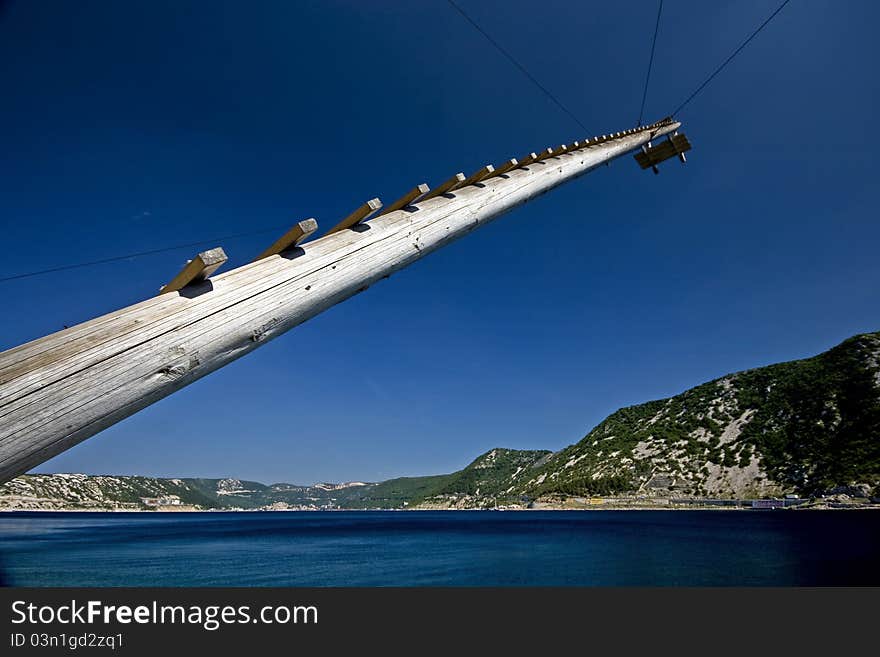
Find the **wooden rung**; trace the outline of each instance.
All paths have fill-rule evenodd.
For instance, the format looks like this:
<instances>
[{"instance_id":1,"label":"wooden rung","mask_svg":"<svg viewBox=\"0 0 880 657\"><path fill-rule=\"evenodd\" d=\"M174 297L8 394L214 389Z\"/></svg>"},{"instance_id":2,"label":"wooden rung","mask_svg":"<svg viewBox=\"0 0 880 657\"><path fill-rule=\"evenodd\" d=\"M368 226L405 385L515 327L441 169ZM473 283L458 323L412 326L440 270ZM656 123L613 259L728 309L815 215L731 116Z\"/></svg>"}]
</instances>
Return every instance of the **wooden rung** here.
<instances>
[{"instance_id":1,"label":"wooden rung","mask_svg":"<svg viewBox=\"0 0 880 657\"><path fill-rule=\"evenodd\" d=\"M278 254L284 251L297 246L317 230L318 224L314 218L310 218L299 222L295 225L258 256L254 260L259 260L274 255Z\"/></svg>"},{"instance_id":2,"label":"wooden rung","mask_svg":"<svg viewBox=\"0 0 880 657\"><path fill-rule=\"evenodd\" d=\"M382 215L401 209L410 205L427 194L430 190L429 186L423 183L414 188L409 192L386 208L384 208L381 214Z\"/></svg>"},{"instance_id":3,"label":"wooden rung","mask_svg":"<svg viewBox=\"0 0 880 657\"><path fill-rule=\"evenodd\" d=\"M506 173L516 168L520 165L517 159L513 158L496 168L492 176L493 177Z\"/></svg>"},{"instance_id":4,"label":"wooden rung","mask_svg":"<svg viewBox=\"0 0 880 657\"><path fill-rule=\"evenodd\" d=\"M187 263L181 271L168 283L160 288L160 294L175 292L191 284L200 282L206 279L227 261L227 257L221 246L200 253Z\"/></svg>"},{"instance_id":5,"label":"wooden rung","mask_svg":"<svg viewBox=\"0 0 880 657\"><path fill-rule=\"evenodd\" d=\"M538 159L538 155L533 151L519 160L519 166L521 167L526 166L532 163Z\"/></svg>"},{"instance_id":6,"label":"wooden rung","mask_svg":"<svg viewBox=\"0 0 880 657\"><path fill-rule=\"evenodd\" d=\"M465 175L462 173L458 173L425 195L420 199L423 201L433 198L442 194L450 192L460 187L466 179Z\"/></svg>"},{"instance_id":7,"label":"wooden rung","mask_svg":"<svg viewBox=\"0 0 880 657\"><path fill-rule=\"evenodd\" d=\"M364 221L369 217L382 208L382 204L379 198L374 198L363 204L348 216L328 231L327 235L342 231Z\"/></svg>"},{"instance_id":8,"label":"wooden rung","mask_svg":"<svg viewBox=\"0 0 880 657\"><path fill-rule=\"evenodd\" d=\"M462 182L461 187L476 184L493 174L495 170L493 165L486 165L473 173L466 180Z\"/></svg>"},{"instance_id":9,"label":"wooden rung","mask_svg":"<svg viewBox=\"0 0 880 657\"><path fill-rule=\"evenodd\" d=\"M553 149L548 147L548 148L538 154L538 161L539 161L552 157L553 153Z\"/></svg>"},{"instance_id":10,"label":"wooden rung","mask_svg":"<svg viewBox=\"0 0 880 657\"><path fill-rule=\"evenodd\" d=\"M569 150L568 149L567 145L563 144L553 149L553 156L558 156L563 154L567 152Z\"/></svg>"}]
</instances>

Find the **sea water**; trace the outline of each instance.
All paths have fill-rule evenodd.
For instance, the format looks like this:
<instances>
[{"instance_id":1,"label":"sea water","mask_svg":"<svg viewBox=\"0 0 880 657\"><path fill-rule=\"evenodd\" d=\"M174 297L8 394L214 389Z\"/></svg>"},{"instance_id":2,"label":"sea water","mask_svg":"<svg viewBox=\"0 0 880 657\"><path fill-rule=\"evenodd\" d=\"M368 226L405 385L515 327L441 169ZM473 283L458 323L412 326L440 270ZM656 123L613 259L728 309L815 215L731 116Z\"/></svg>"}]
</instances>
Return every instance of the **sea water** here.
<instances>
[{"instance_id":1,"label":"sea water","mask_svg":"<svg viewBox=\"0 0 880 657\"><path fill-rule=\"evenodd\" d=\"M0 580L4 585L25 586L535 586L880 585L880 512L876 511L549 511L148 513L0 513Z\"/></svg>"}]
</instances>

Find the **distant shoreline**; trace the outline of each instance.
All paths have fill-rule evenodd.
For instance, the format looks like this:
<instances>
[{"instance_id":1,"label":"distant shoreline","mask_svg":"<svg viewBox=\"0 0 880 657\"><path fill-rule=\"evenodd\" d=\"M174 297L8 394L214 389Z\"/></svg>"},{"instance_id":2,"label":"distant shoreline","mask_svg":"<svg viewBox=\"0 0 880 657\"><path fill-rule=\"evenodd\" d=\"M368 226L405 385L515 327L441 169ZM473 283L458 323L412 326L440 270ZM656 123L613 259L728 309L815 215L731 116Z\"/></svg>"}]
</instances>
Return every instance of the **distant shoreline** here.
<instances>
[{"instance_id":1,"label":"distant shoreline","mask_svg":"<svg viewBox=\"0 0 880 657\"><path fill-rule=\"evenodd\" d=\"M768 508L756 508L737 506L698 505L676 506L643 506L609 505L590 507L552 507L505 509L480 508L462 509L449 508L427 509L376 508L366 509L343 508L335 509L199 509L177 510L123 509L86 508L72 509L0 509L0 515L11 515L20 513L73 514L87 513L176 515L189 514L278 513L386 513L390 512L401 513L484 512L506 513L511 512L524 513L545 512L595 512L618 511L655 511L670 512L703 511L724 512L787 511L833 511L880 510L880 504L846 505L808 505Z\"/></svg>"},{"instance_id":2,"label":"distant shoreline","mask_svg":"<svg viewBox=\"0 0 880 657\"><path fill-rule=\"evenodd\" d=\"M0 486L0 512L131 513L155 512L192 513L319 511L500 511L643 510L660 511L699 510L824 509L880 508L880 497L872 495L874 486L854 485L801 495L797 491L773 490L726 491L707 493L672 489L599 494L545 493L534 495L514 493L508 488L496 494L496 490L509 482L502 477L501 483L491 478L503 464L508 470L523 459L522 453L497 448L478 458L474 464L454 475L445 475L444 485L457 492L440 492L434 477L406 478L377 483L352 482L306 486L286 484L265 484L237 479L158 479L146 477L72 474L24 475Z\"/></svg>"}]
</instances>

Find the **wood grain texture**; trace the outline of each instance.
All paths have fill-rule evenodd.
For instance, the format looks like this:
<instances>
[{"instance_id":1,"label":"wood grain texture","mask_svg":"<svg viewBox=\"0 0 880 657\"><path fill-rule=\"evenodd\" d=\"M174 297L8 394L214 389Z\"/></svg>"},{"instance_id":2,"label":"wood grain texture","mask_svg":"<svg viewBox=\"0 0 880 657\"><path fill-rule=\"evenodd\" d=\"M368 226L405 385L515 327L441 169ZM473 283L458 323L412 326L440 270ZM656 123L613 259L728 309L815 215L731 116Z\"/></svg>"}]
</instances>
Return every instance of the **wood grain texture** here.
<instances>
[{"instance_id":1,"label":"wood grain texture","mask_svg":"<svg viewBox=\"0 0 880 657\"><path fill-rule=\"evenodd\" d=\"M192 285L193 293L164 294L0 353L0 481L8 480L238 358L314 316L514 208L613 159L636 150L653 137L675 130L677 122L645 129L554 161L554 165L522 168L456 190L454 196L437 196L421 201L415 210L397 210L372 219L362 230L341 230L305 244L296 258L268 257Z\"/></svg>"}]
</instances>

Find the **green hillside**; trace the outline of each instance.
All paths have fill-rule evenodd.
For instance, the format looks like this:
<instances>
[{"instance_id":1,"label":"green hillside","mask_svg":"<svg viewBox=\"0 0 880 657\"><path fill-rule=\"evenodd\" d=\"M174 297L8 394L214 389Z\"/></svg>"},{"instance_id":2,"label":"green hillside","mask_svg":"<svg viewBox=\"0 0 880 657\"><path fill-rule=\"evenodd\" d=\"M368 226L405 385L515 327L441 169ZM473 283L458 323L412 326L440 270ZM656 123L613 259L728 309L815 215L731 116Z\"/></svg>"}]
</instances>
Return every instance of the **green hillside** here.
<instances>
[{"instance_id":1,"label":"green hillside","mask_svg":"<svg viewBox=\"0 0 880 657\"><path fill-rule=\"evenodd\" d=\"M816 357L735 373L696 387L674 397L620 409L594 428L584 439L554 455L515 490L520 493L534 495L600 495L638 493L752 497L790 492L811 496L842 487L874 490L880 479L880 332L856 336Z\"/></svg>"},{"instance_id":2,"label":"green hillside","mask_svg":"<svg viewBox=\"0 0 880 657\"><path fill-rule=\"evenodd\" d=\"M158 479L143 477L64 475L25 475L0 486L0 508L133 508L143 506L141 498L177 496L181 504L220 509L292 508L315 509L428 508L480 508L532 500L598 496L756 498L795 493L804 496L842 493L857 497L880 496L880 332L856 336L815 357L734 373L695 387L673 397L623 408L610 415L577 443L555 453L497 448L483 454L462 470L450 474L399 478L377 483L318 484L307 487L282 483L269 485L235 479Z\"/></svg>"}]
</instances>

